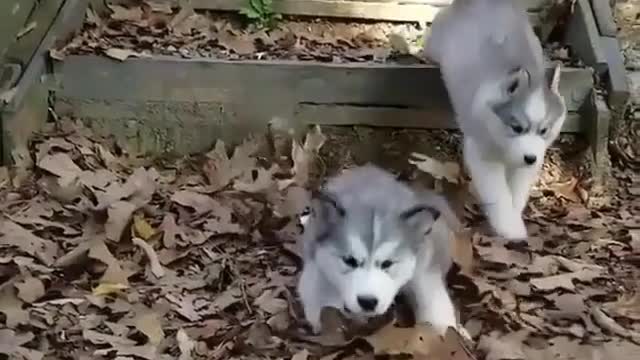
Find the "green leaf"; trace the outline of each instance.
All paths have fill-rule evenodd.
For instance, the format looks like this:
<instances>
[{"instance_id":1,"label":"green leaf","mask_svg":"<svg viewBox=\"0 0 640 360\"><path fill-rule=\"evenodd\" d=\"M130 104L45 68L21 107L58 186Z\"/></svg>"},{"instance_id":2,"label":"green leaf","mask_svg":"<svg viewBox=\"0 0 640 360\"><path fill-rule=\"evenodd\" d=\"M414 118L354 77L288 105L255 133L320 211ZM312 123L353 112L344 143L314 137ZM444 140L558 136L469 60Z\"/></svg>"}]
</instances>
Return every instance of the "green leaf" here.
<instances>
[{"instance_id":1,"label":"green leaf","mask_svg":"<svg viewBox=\"0 0 640 360\"><path fill-rule=\"evenodd\" d=\"M257 19L261 17L261 14L255 11L254 9L250 8L243 8L241 9L240 9L239 13L245 16L250 19Z\"/></svg>"}]
</instances>

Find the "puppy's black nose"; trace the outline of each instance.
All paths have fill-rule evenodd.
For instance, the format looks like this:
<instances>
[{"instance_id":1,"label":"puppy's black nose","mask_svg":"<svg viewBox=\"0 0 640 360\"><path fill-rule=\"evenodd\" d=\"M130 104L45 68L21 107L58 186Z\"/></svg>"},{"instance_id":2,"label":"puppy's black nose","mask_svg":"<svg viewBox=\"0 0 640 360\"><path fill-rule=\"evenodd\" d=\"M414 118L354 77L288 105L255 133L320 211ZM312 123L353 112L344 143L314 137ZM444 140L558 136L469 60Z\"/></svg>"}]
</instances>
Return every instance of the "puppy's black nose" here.
<instances>
[{"instance_id":1,"label":"puppy's black nose","mask_svg":"<svg viewBox=\"0 0 640 360\"><path fill-rule=\"evenodd\" d=\"M525 163L528 165L532 165L536 162L537 158L535 155L525 155L524 158Z\"/></svg>"},{"instance_id":2,"label":"puppy's black nose","mask_svg":"<svg viewBox=\"0 0 640 360\"><path fill-rule=\"evenodd\" d=\"M373 311L376 307L378 303L378 299L374 297L368 296L358 296L357 299L358 303L363 310L368 311Z\"/></svg>"}]
</instances>

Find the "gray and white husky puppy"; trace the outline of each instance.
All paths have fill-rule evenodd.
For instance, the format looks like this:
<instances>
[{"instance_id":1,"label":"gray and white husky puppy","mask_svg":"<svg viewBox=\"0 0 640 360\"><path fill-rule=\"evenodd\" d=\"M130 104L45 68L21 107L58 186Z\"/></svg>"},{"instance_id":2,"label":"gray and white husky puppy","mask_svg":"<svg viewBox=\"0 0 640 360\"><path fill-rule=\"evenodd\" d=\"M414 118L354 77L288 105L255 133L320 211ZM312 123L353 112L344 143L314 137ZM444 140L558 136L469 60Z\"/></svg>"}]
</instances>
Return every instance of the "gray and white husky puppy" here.
<instances>
[{"instance_id":1,"label":"gray and white husky puppy","mask_svg":"<svg viewBox=\"0 0 640 360\"><path fill-rule=\"evenodd\" d=\"M464 135L463 153L465 164L472 178L472 183L491 225L498 234L509 239L524 239L528 234L521 215L528 200L530 188L536 180L547 149L558 136L566 117L565 103L558 90L560 71L556 66L551 82L546 79L542 47L531 26L526 11L517 0L454 0L452 4L438 13L432 24L424 50L426 57L438 63L459 125Z\"/></svg>"},{"instance_id":2,"label":"gray and white husky puppy","mask_svg":"<svg viewBox=\"0 0 640 360\"><path fill-rule=\"evenodd\" d=\"M454 308L445 284L445 277L452 263L449 251L450 231L459 224L444 198L430 192L419 193L397 180L389 173L373 165L366 165L345 171L328 181L324 188L313 195L310 214L301 221L304 227L303 240L303 270L299 279L298 288L306 318L315 333L321 331L320 314L324 307L334 307L349 317L360 321L385 313L400 292L405 292L413 306L417 322L429 322L443 335L449 325L458 329Z\"/></svg>"}]
</instances>

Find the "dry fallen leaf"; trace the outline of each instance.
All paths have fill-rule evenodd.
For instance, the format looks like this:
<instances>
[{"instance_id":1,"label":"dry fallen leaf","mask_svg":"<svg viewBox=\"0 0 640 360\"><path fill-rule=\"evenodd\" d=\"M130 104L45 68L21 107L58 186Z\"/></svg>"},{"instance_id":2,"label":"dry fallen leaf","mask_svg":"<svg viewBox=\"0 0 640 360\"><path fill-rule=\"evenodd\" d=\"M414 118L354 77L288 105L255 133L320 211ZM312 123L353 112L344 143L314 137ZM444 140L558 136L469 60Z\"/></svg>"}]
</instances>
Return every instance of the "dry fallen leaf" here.
<instances>
[{"instance_id":1,"label":"dry fallen leaf","mask_svg":"<svg viewBox=\"0 0 640 360\"><path fill-rule=\"evenodd\" d=\"M640 321L640 292L636 292L635 294L626 294L619 298L617 301L603 304L603 307L607 312L615 314L618 316L622 316L636 321Z\"/></svg>"},{"instance_id":2,"label":"dry fallen leaf","mask_svg":"<svg viewBox=\"0 0 640 360\"><path fill-rule=\"evenodd\" d=\"M126 7L118 5L108 5L113 12L110 17L114 20L129 21L140 21L142 18L142 8L135 6L130 7Z\"/></svg>"},{"instance_id":3,"label":"dry fallen leaf","mask_svg":"<svg viewBox=\"0 0 640 360\"><path fill-rule=\"evenodd\" d=\"M126 49L112 48L108 48L110 49L105 50L105 55L113 59L121 61L125 61L127 59L131 57L150 57L146 55L132 50Z\"/></svg>"},{"instance_id":4,"label":"dry fallen leaf","mask_svg":"<svg viewBox=\"0 0 640 360\"><path fill-rule=\"evenodd\" d=\"M45 294L45 290L44 285L40 279L32 277L28 277L24 281L14 284L18 292L18 297L22 300L27 303L32 303L39 299Z\"/></svg>"},{"instance_id":5,"label":"dry fallen leaf","mask_svg":"<svg viewBox=\"0 0 640 360\"><path fill-rule=\"evenodd\" d=\"M296 353L292 356L291 360L307 360L311 354L310 353L307 349L304 349Z\"/></svg>"},{"instance_id":6,"label":"dry fallen leaf","mask_svg":"<svg viewBox=\"0 0 640 360\"><path fill-rule=\"evenodd\" d=\"M189 338L187 334L184 329L180 328L176 334L176 338L180 351L179 360L188 360L192 359L192 353L195 347L195 342Z\"/></svg>"},{"instance_id":7,"label":"dry fallen leaf","mask_svg":"<svg viewBox=\"0 0 640 360\"><path fill-rule=\"evenodd\" d=\"M157 278L161 278L165 275L165 271L163 267L159 261L158 256L153 248L150 244L139 238L134 237L132 240L133 244L136 245L142 249L146 255L149 261L151 271Z\"/></svg>"},{"instance_id":8,"label":"dry fallen leaf","mask_svg":"<svg viewBox=\"0 0 640 360\"><path fill-rule=\"evenodd\" d=\"M92 294L95 296L105 296L118 293L129 288L129 286L124 284L116 283L109 283L105 282L101 283L92 290Z\"/></svg>"},{"instance_id":9,"label":"dry fallen leaf","mask_svg":"<svg viewBox=\"0 0 640 360\"><path fill-rule=\"evenodd\" d=\"M21 333L19 334L10 329L0 329L0 354L4 354L10 359L40 360L44 358L44 354L42 352L32 349L27 348L23 346L34 339L34 335L31 333Z\"/></svg>"},{"instance_id":10,"label":"dry fallen leaf","mask_svg":"<svg viewBox=\"0 0 640 360\"><path fill-rule=\"evenodd\" d=\"M489 334L481 337L478 343L478 348L487 354L486 356L486 360L526 360L528 359L523 350L523 345L524 341L528 335L526 331L519 331L505 335L501 335L498 331L494 331Z\"/></svg>"},{"instance_id":11,"label":"dry fallen leaf","mask_svg":"<svg viewBox=\"0 0 640 360\"><path fill-rule=\"evenodd\" d=\"M410 354L416 356L429 356L435 359L445 359L446 350L442 338L430 327L423 325L417 325L411 328L399 328L392 323L387 325L372 335L365 338L374 349L374 354L387 354L391 355L398 354Z\"/></svg>"},{"instance_id":12,"label":"dry fallen leaf","mask_svg":"<svg viewBox=\"0 0 640 360\"><path fill-rule=\"evenodd\" d=\"M133 225L132 230L135 230L133 235L143 239L144 240L148 240L155 234L155 230L153 228L144 218L143 214L134 214L133 219Z\"/></svg>"},{"instance_id":13,"label":"dry fallen leaf","mask_svg":"<svg viewBox=\"0 0 640 360\"><path fill-rule=\"evenodd\" d=\"M124 271L118 260L113 255L103 241L98 241L93 244L88 253L89 258L97 260L105 264L107 268L100 280L101 283L120 284L126 287L129 285L128 279L129 273Z\"/></svg>"},{"instance_id":14,"label":"dry fallen leaf","mask_svg":"<svg viewBox=\"0 0 640 360\"><path fill-rule=\"evenodd\" d=\"M294 175L294 179L296 184L302 187L306 186L309 180L310 172L312 163L326 140L326 136L322 132L320 126L316 125L306 134L304 144L300 145L297 141L293 140L291 154L291 158L293 162L293 167L292 171Z\"/></svg>"},{"instance_id":15,"label":"dry fallen leaf","mask_svg":"<svg viewBox=\"0 0 640 360\"><path fill-rule=\"evenodd\" d=\"M429 174L438 180L445 179L449 182L455 184L459 184L461 173L459 164L454 162L440 162L423 154L417 153L412 153L408 163L416 166L419 170Z\"/></svg>"},{"instance_id":16,"label":"dry fallen leaf","mask_svg":"<svg viewBox=\"0 0 640 360\"><path fill-rule=\"evenodd\" d=\"M29 312L22 308L23 304L15 295L12 287L7 287L3 290L0 290L0 313L4 313L6 318L5 322L7 327L11 328L15 328L19 325L24 324L28 324L29 320Z\"/></svg>"},{"instance_id":17,"label":"dry fallen leaf","mask_svg":"<svg viewBox=\"0 0 640 360\"><path fill-rule=\"evenodd\" d=\"M108 240L119 242L124 232L131 220L132 216L136 209L135 205L127 201L117 201L109 206L107 210L108 219L105 225L105 231Z\"/></svg>"},{"instance_id":18,"label":"dry fallen leaf","mask_svg":"<svg viewBox=\"0 0 640 360\"><path fill-rule=\"evenodd\" d=\"M58 248L55 242L49 241L41 238L35 235L30 231L19 225L14 222L0 218L0 245L8 246L12 246L38 259L46 265L51 265L57 256Z\"/></svg>"}]
</instances>

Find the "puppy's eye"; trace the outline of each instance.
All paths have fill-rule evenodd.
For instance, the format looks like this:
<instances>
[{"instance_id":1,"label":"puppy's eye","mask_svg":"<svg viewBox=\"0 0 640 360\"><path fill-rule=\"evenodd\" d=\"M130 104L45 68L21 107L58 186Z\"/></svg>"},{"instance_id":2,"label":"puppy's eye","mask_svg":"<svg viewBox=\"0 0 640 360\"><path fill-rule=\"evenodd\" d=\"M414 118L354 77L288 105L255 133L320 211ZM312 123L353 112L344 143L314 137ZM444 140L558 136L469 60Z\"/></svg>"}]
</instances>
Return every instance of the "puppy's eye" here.
<instances>
[{"instance_id":1,"label":"puppy's eye","mask_svg":"<svg viewBox=\"0 0 640 360\"><path fill-rule=\"evenodd\" d=\"M544 135L546 134L548 130L547 128L544 128L539 131L540 135Z\"/></svg>"},{"instance_id":2,"label":"puppy's eye","mask_svg":"<svg viewBox=\"0 0 640 360\"><path fill-rule=\"evenodd\" d=\"M394 263L390 260L386 260L382 262L380 266L382 270L386 270L392 266L393 264Z\"/></svg>"},{"instance_id":3,"label":"puppy's eye","mask_svg":"<svg viewBox=\"0 0 640 360\"><path fill-rule=\"evenodd\" d=\"M347 257L343 257L343 262L348 266L352 268L357 268L358 266L358 262L353 256L349 256Z\"/></svg>"},{"instance_id":4,"label":"puppy's eye","mask_svg":"<svg viewBox=\"0 0 640 360\"><path fill-rule=\"evenodd\" d=\"M517 124L511 124L511 129L517 134L522 134L524 132L524 128L521 125Z\"/></svg>"}]
</instances>

